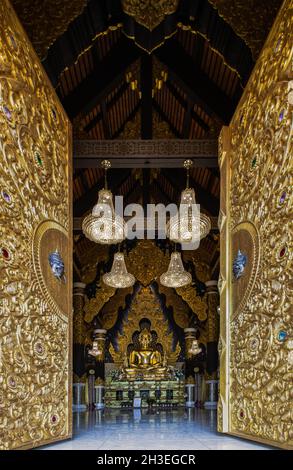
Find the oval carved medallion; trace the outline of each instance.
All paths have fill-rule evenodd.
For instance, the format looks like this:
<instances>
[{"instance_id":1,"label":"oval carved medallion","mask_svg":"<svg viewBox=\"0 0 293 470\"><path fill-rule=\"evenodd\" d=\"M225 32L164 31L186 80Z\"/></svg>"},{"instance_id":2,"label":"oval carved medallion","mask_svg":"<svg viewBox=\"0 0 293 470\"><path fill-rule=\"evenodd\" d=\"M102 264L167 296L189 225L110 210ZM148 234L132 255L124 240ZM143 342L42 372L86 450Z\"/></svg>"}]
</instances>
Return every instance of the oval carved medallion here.
<instances>
[{"instance_id":1,"label":"oval carved medallion","mask_svg":"<svg viewBox=\"0 0 293 470\"><path fill-rule=\"evenodd\" d=\"M35 231L33 243L33 256L34 268L42 293L54 312L63 318L67 318L68 314L68 298L66 278L69 271L69 262L68 243L67 230L55 221L47 220L39 225ZM62 276L56 275L56 268L52 260L52 253L55 256L58 252L58 257L64 264ZM57 273L58 275L58 266Z\"/></svg>"},{"instance_id":2,"label":"oval carved medallion","mask_svg":"<svg viewBox=\"0 0 293 470\"><path fill-rule=\"evenodd\" d=\"M260 256L259 236L256 227L250 222L243 222L235 226L232 232L232 241L231 246L232 264L231 268L232 278L232 317L236 317L245 306L252 292L256 279L259 266Z\"/></svg>"}]
</instances>

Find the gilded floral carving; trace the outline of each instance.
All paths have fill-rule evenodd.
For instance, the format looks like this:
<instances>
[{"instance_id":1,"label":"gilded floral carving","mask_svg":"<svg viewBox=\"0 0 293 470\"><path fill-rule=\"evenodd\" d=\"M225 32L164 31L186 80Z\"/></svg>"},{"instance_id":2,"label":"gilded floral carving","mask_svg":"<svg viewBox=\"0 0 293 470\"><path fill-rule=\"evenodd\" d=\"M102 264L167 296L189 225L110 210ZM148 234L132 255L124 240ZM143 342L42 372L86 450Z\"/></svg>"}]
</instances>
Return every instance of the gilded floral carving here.
<instances>
[{"instance_id":1,"label":"gilded floral carving","mask_svg":"<svg viewBox=\"0 0 293 470\"><path fill-rule=\"evenodd\" d=\"M70 234L71 230L70 209L70 168L68 164L70 149L70 124L51 86L8 1L2 0L0 4L0 129L0 181L1 195L0 214L1 222L0 233L2 248L0 259L1 270L0 289L0 381L2 391L0 421L0 449L32 447L52 441L68 438L71 434L71 328L72 314L70 253L71 249ZM54 275L48 260L50 253L57 250L64 264L62 271L67 280Z\"/></svg>"},{"instance_id":2,"label":"gilded floral carving","mask_svg":"<svg viewBox=\"0 0 293 470\"><path fill-rule=\"evenodd\" d=\"M65 32L71 21L81 13L87 2L86 0L46 0L46 2L41 2L38 0L12 0L12 3L37 53L42 60L51 45L61 34Z\"/></svg>"},{"instance_id":3,"label":"gilded floral carving","mask_svg":"<svg viewBox=\"0 0 293 470\"><path fill-rule=\"evenodd\" d=\"M207 303L205 295L203 298L197 295L195 288L191 286L174 290L167 289L160 285L158 281L161 274L167 270L169 262L169 255L164 253L152 240L140 240L125 258L127 268L135 277L138 282L143 286L148 286L153 282L157 282L159 287L160 292L165 294L167 303L172 301L177 306L173 308L175 320L179 326L187 324L189 320L187 305L198 318L203 322L207 317ZM116 290L98 281L98 287L95 297L91 299L86 299L84 309L86 322L90 323L96 315L100 314L100 320L103 324L104 328L109 329L117 317L118 307L124 305L126 295L132 292L132 288L128 290ZM196 274L202 282L206 282L210 277L208 265L200 260L196 254L186 254L188 260L194 263Z\"/></svg>"},{"instance_id":4,"label":"gilded floral carving","mask_svg":"<svg viewBox=\"0 0 293 470\"><path fill-rule=\"evenodd\" d=\"M103 283L97 289L95 297L90 299L86 298L85 301L84 310L85 314L84 318L85 322L89 323L93 320L95 316L99 314L105 303L108 302L111 297L115 295L116 289L108 286Z\"/></svg>"},{"instance_id":5,"label":"gilded floral carving","mask_svg":"<svg viewBox=\"0 0 293 470\"><path fill-rule=\"evenodd\" d=\"M285 1L259 58L230 126L231 146L228 150L231 170L231 180L227 204L228 210L230 249L230 274L224 271L223 275L231 276L233 257L241 247L250 253L243 277L231 283L229 296L232 300L228 336L225 332L225 325L221 322L221 357L222 361L221 382L230 381L229 401L230 411L230 432L291 449L293 445L292 420L292 395L292 370L288 345L292 334L292 306L293 302L291 285L292 273L292 246L292 194L291 190L293 173L292 160L292 106L288 98L293 54L291 36L293 25L292 11L289 0ZM224 284L221 297L221 320L228 310L226 284ZM252 230L236 230L244 224L256 227ZM256 241L254 248L250 240L252 232L259 234L251 237ZM222 387L221 400L225 400ZM224 354L229 347L229 356ZM243 282L242 289L239 282Z\"/></svg>"},{"instance_id":6,"label":"gilded floral carving","mask_svg":"<svg viewBox=\"0 0 293 470\"><path fill-rule=\"evenodd\" d=\"M189 312L189 308L187 304L181 299L181 297L176 294L174 290L166 287L160 284L158 284L160 294L164 294L166 306L172 308L173 312L174 319L178 326L183 329L188 328L191 320Z\"/></svg>"},{"instance_id":7,"label":"gilded floral carving","mask_svg":"<svg viewBox=\"0 0 293 470\"><path fill-rule=\"evenodd\" d=\"M168 123L162 120L157 112L153 111L153 139L174 139L177 137L173 133Z\"/></svg>"},{"instance_id":8,"label":"gilded floral carving","mask_svg":"<svg viewBox=\"0 0 293 470\"><path fill-rule=\"evenodd\" d=\"M196 294L196 290L193 286L189 285L181 288L176 288L176 293L186 302L197 317L201 321L206 321L207 317L208 308L205 294L202 298Z\"/></svg>"},{"instance_id":9,"label":"gilded floral carving","mask_svg":"<svg viewBox=\"0 0 293 470\"><path fill-rule=\"evenodd\" d=\"M141 139L141 114L140 110L138 110L135 115L133 119L127 122L119 136L119 140Z\"/></svg>"},{"instance_id":10,"label":"gilded floral carving","mask_svg":"<svg viewBox=\"0 0 293 470\"><path fill-rule=\"evenodd\" d=\"M137 22L143 26L151 31L156 27L164 20L165 16L169 15L175 12L178 6L179 0L122 0L122 5L125 12L127 14L134 17Z\"/></svg>"},{"instance_id":11,"label":"gilded floral carving","mask_svg":"<svg viewBox=\"0 0 293 470\"><path fill-rule=\"evenodd\" d=\"M235 2L235 0L208 0L217 9L219 13L242 39L245 41L250 48L255 59L257 58L273 23L279 9L282 3L282 0L274 0L269 2L266 0L259 0L255 1L251 0L243 0Z\"/></svg>"},{"instance_id":12,"label":"gilded floral carving","mask_svg":"<svg viewBox=\"0 0 293 470\"><path fill-rule=\"evenodd\" d=\"M108 330L112 328L115 324L117 320L119 311L121 309L125 309L126 305L126 296L133 294L133 287L129 287L124 289L117 289L116 294L107 301L104 306L100 312L98 318L101 323L102 327Z\"/></svg>"},{"instance_id":13,"label":"gilded floral carving","mask_svg":"<svg viewBox=\"0 0 293 470\"><path fill-rule=\"evenodd\" d=\"M161 249L155 245L155 243L151 240L140 240L135 248L131 250L126 259L127 270L132 273L139 282L144 286L150 285L153 281L157 281L162 273L167 269L169 261L168 255L165 255Z\"/></svg>"}]
</instances>

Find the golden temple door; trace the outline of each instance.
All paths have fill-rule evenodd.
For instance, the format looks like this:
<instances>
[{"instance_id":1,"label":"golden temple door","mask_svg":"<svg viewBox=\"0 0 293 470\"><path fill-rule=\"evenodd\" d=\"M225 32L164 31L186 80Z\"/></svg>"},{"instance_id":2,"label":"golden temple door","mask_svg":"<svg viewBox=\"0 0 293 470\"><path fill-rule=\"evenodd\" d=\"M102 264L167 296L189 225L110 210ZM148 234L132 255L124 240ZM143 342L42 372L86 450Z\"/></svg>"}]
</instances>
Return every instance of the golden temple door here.
<instances>
[{"instance_id":1,"label":"golden temple door","mask_svg":"<svg viewBox=\"0 0 293 470\"><path fill-rule=\"evenodd\" d=\"M71 437L71 369L72 277L71 258L72 254L71 179L71 126L45 73L8 0L0 0L0 190L1 241L0 262L1 269L0 294L0 449L28 448Z\"/></svg>"},{"instance_id":2,"label":"golden temple door","mask_svg":"<svg viewBox=\"0 0 293 470\"><path fill-rule=\"evenodd\" d=\"M292 324L292 131L293 84L292 79L292 39L293 21L291 0L285 0L252 74L229 128L224 128L220 137L219 161L221 172L221 207L219 224L221 232L221 271L219 285L221 299L220 338L219 346L221 367L218 424L219 431L286 448L293 446L292 412L292 371L293 363Z\"/></svg>"}]
</instances>

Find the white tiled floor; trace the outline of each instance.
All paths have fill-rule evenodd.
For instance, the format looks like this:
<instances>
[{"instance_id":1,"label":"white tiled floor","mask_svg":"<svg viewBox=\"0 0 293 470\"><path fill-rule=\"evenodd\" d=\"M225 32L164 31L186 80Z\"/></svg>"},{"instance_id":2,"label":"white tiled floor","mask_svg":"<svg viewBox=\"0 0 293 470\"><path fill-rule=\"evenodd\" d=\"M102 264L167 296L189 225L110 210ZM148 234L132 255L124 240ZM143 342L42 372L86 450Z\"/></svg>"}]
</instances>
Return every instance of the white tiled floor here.
<instances>
[{"instance_id":1,"label":"white tiled floor","mask_svg":"<svg viewBox=\"0 0 293 470\"><path fill-rule=\"evenodd\" d=\"M184 409L169 411L124 410L112 410L108 409L103 411L79 412L74 412L74 438L70 440L43 447L40 449L65 450L75 450L79 449L86 450L137 450L205 450L209 449L242 450L248 450L268 449L269 447L248 441L217 433L216 428L216 411L212 410Z\"/></svg>"}]
</instances>

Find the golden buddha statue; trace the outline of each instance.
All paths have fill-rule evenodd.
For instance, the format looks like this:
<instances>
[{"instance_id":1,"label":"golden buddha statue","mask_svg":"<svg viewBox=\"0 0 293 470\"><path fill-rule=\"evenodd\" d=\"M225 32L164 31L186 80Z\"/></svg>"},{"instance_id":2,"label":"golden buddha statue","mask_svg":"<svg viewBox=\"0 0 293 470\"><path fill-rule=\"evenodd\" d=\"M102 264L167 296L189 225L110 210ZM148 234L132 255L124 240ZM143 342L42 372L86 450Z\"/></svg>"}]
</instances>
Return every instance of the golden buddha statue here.
<instances>
[{"instance_id":1,"label":"golden buddha statue","mask_svg":"<svg viewBox=\"0 0 293 470\"><path fill-rule=\"evenodd\" d=\"M137 372L141 372L145 378L161 378L166 376L167 370L166 364L166 359L163 360L160 352L156 349L151 347L152 336L150 331L145 327L140 333L138 338L140 347L141 348L132 350L129 356L129 360L127 362L129 363L128 367L124 367L124 370L128 378L134 378L137 374Z\"/></svg>"}]
</instances>

